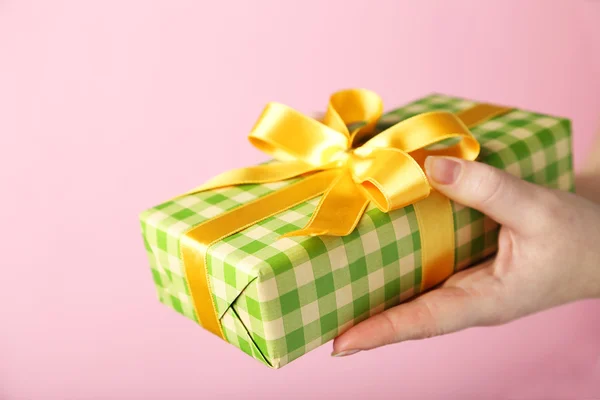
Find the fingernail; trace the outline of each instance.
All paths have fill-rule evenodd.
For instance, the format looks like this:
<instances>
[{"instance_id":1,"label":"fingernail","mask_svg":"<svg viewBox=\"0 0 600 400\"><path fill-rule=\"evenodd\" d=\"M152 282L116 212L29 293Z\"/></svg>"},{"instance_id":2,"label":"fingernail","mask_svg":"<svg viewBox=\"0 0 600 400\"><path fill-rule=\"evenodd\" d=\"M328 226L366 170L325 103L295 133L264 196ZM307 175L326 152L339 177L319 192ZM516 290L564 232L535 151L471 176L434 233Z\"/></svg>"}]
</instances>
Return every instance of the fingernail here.
<instances>
[{"instance_id":1,"label":"fingernail","mask_svg":"<svg viewBox=\"0 0 600 400\"><path fill-rule=\"evenodd\" d=\"M428 176L434 181L440 184L447 185L454 183L458 178L460 174L462 166L461 162L453 158L436 156L428 156L425 161L425 168Z\"/></svg>"},{"instance_id":2,"label":"fingernail","mask_svg":"<svg viewBox=\"0 0 600 400\"><path fill-rule=\"evenodd\" d=\"M361 350L345 350L347 351L336 352L338 353L334 352L331 355L331 356L336 357L340 357L349 356L357 353Z\"/></svg>"}]
</instances>

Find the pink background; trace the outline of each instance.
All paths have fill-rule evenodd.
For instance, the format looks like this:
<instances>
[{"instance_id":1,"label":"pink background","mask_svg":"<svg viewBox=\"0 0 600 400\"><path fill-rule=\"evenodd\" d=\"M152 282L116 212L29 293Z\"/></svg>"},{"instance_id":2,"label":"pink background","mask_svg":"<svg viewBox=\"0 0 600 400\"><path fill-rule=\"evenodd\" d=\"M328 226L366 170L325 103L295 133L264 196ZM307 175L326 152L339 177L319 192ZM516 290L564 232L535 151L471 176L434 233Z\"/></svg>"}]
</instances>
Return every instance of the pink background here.
<instances>
[{"instance_id":1,"label":"pink background","mask_svg":"<svg viewBox=\"0 0 600 400\"><path fill-rule=\"evenodd\" d=\"M278 100L307 112L323 109L329 93L342 87L363 86L380 92L390 107L434 91L509 104L572 118L578 166L600 120L600 1L314 1L46 1L4 0L0 2L0 246L2 250L0 287L0 399L143 399L274 398L285 393L288 398L470 398L600 398L600 305L597 300L564 306L501 327L470 330L440 338L397 345L343 359L330 359L328 344L278 371L268 370L233 347L221 342L157 302L136 218L141 210L175 195L230 167L249 165L263 159L244 139L266 101Z\"/></svg>"}]
</instances>

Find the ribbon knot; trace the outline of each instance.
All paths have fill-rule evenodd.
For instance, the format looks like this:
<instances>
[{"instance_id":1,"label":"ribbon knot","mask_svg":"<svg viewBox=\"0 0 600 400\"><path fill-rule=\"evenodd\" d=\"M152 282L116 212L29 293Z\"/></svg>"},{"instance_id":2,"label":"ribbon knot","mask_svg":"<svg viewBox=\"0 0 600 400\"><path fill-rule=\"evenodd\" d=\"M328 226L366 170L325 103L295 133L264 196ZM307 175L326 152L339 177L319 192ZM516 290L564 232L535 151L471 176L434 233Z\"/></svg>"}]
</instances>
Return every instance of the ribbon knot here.
<instances>
[{"instance_id":1,"label":"ribbon knot","mask_svg":"<svg viewBox=\"0 0 600 400\"><path fill-rule=\"evenodd\" d=\"M425 198L430 194L431 188L423 170L424 159L429 155L447 155L474 161L479 152L479 145L459 116L445 111L438 111L421 114L400 122L374 135L376 124L383 112L383 102L376 93L363 89L349 89L334 93L330 98L326 113L320 122L282 104L268 103L248 137L251 144L277 161L268 164L237 169L220 174L187 194L227 186L254 183L265 183L284 180L308 174L331 172L331 182L307 225L302 229L289 233L284 236L313 235L330 235L343 236L352 233L370 201L384 213L401 208ZM434 150L430 146L453 138L458 140L453 145Z\"/></svg>"}]
</instances>

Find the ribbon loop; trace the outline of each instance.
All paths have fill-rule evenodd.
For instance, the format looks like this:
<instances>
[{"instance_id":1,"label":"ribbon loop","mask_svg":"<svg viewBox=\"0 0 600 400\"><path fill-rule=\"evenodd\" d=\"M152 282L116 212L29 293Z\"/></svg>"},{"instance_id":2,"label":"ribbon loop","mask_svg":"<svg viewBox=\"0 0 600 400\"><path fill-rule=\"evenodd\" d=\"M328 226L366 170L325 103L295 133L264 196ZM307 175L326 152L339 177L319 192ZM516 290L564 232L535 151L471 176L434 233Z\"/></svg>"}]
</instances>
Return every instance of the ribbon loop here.
<instances>
[{"instance_id":1,"label":"ribbon loop","mask_svg":"<svg viewBox=\"0 0 600 400\"><path fill-rule=\"evenodd\" d=\"M343 134L287 106L276 103L270 103L266 107L249 136L250 142L260 150L278 160L283 161L302 161L316 167L320 167L328 163L332 155L340 151L346 150L349 146L348 138Z\"/></svg>"},{"instance_id":2,"label":"ribbon loop","mask_svg":"<svg viewBox=\"0 0 600 400\"><path fill-rule=\"evenodd\" d=\"M358 128L354 129L350 137L353 148L364 136L372 131L383 112L383 103L379 95L372 91L364 89L350 89L338 91L331 96L327 112L325 116L325 121L335 121L335 126L339 126L339 121L343 122L345 131L348 132L347 126L355 124L361 124ZM334 115L340 116L338 119Z\"/></svg>"},{"instance_id":3,"label":"ribbon loop","mask_svg":"<svg viewBox=\"0 0 600 400\"><path fill-rule=\"evenodd\" d=\"M394 125L365 143L364 147L379 148L393 148L400 149L408 153L413 153L423 150L427 147L451 139L461 139L455 144L438 151L429 150L425 153L452 156L470 160L474 160L479 153L480 149L479 143L471 134L467 126L454 114L444 111L435 111L417 115Z\"/></svg>"}]
</instances>

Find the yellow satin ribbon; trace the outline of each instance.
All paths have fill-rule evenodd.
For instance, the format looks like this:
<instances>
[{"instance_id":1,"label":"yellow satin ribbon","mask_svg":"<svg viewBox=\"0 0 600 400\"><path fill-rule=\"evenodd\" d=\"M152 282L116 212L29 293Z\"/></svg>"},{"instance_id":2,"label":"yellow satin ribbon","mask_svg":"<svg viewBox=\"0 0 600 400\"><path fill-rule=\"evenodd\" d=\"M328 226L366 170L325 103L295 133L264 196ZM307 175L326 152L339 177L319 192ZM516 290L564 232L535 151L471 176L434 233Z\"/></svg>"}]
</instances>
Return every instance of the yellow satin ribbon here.
<instances>
[{"instance_id":1,"label":"yellow satin ribbon","mask_svg":"<svg viewBox=\"0 0 600 400\"><path fill-rule=\"evenodd\" d=\"M228 212L191 229L181 240L181 253L189 288L200 324L210 331L224 338L212 298L206 267L206 253L211 244L288 208L322 194L322 198L306 226L284 236L319 235L346 236L354 230L369 203L386 212L414 204L421 237L422 253L422 289L433 286L452 274L454 265L454 231L450 201L439 193L433 192L423 170L424 159L430 155L443 155L475 160L479 153L479 144L467 128L511 109L485 104L478 105L458 114L442 111L424 113L405 120L373 136L373 130L383 111L383 103L376 93L362 89L349 89L332 94L322 122L315 120L279 103L268 104L248 137L251 144L275 159L273 163L227 171L184 195L227 186L254 183L268 183L311 174L306 179ZM459 139L453 145L434 150L428 147L449 139ZM350 132L347 126L359 125Z\"/></svg>"}]
</instances>

